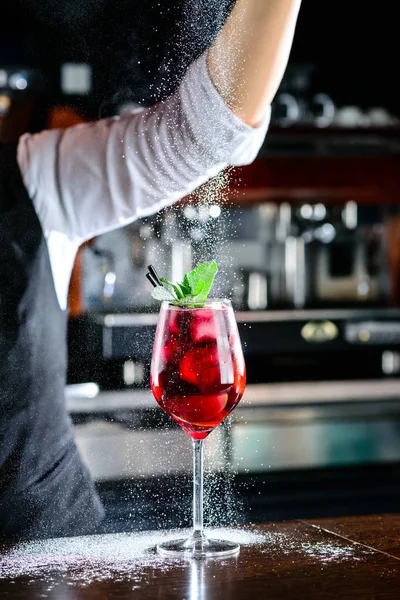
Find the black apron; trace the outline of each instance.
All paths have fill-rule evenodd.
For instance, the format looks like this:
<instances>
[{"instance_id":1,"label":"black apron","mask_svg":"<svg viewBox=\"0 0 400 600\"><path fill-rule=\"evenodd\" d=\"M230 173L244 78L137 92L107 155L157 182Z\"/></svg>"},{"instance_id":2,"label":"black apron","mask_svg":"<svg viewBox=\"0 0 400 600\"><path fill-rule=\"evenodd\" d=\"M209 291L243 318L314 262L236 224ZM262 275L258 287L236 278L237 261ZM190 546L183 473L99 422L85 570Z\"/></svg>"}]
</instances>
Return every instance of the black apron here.
<instances>
[{"instance_id":1,"label":"black apron","mask_svg":"<svg viewBox=\"0 0 400 600\"><path fill-rule=\"evenodd\" d=\"M38 218L23 183L17 162L15 145L0 145L0 539L26 539L92 533L103 515L103 510L87 470L80 458L73 438L73 428L65 407L64 391L66 371L66 313L60 309L54 286L47 247Z\"/></svg>"}]
</instances>

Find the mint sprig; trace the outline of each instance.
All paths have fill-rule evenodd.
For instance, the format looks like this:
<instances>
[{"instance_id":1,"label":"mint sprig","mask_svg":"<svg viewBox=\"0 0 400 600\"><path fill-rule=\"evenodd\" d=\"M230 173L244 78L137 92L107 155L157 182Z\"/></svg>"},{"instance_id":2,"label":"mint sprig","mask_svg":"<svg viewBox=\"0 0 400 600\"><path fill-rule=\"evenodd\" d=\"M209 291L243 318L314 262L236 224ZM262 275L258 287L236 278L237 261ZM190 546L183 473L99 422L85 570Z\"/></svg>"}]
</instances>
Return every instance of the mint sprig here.
<instances>
[{"instance_id":1,"label":"mint sprig","mask_svg":"<svg viewBox=\"0 0 400 600\"><path fill-rule=\"evenodd\" d=\"M166 285L157 285L152 291L152 297L160 301L168 301L177 306L181 306L190 308L203 306L206 301L218 269L216 261L203 263L185 275L182 283L173 283L162 277L160 277L161 282Z\"/></svg>"}]
</instances>

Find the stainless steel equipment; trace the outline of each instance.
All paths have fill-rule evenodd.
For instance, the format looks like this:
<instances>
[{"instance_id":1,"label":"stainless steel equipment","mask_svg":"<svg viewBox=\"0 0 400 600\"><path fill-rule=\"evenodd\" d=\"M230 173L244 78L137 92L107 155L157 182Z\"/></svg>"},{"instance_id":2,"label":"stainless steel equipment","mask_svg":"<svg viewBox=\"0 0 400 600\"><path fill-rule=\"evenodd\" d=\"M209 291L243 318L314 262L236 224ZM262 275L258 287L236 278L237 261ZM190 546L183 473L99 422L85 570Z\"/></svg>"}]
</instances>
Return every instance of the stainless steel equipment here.
<instances>
[{"instance_id":1,"label":"stainless steel equipment","mask_svg":"<svg viewBox=\"0 0 400 600\"><path fill-rule=\"evenodd\" d=\"M351 201L339 206L331 207L321 202L305 203L294 206L284 203L279 205L264 203L247 207L227 207L215 205L197 207L187 206L171 209L154 218L141 220L126 228L104 235L96 241L95 250L91 247L84 249L84 269L83 284L85 308L88 312L126 312L158 309L150 295L150 287L145 277L146 265L152 263L170 280L180 281L184 273L203 260L215 258L220 266L215 292L219 296L231 295L236 308L255 310L287 308L300 309L313 307L387 305L390 297L385 231L385 209L373 207L361 208Z\"/></svg>"},{"instance_id":2,"label":"stainless steel equipment","mask_svg":"<svg viewBox=\"0 0 400 600\"><path fill-rule=\"evenodd\" d=\"M81 317L71 320L69 328L70 355L69 383L93 381L102 389L113 390L146 387L158 308L158 304L150 298L151 289L145 275L148 264L154 264L167 279L179 281L183 273L202 260L216 259L220 269L213 292L217 296L230 296L238 313L240 331L247 358L249 382L341 380L398 376L400 365L396 357L400 349L400 338L393 337L400 314L396 308L389 309L392 303L387 246L386 207L361 207L351 201L332 207L322 202L301 202L296 205L263 203L240 207L186 205L167 210L153 218L140 220L127 228L104 235L84 251L83 283L85 311ZM357 326L360 333L350 335Z\"/></svg>"}]
</instances>

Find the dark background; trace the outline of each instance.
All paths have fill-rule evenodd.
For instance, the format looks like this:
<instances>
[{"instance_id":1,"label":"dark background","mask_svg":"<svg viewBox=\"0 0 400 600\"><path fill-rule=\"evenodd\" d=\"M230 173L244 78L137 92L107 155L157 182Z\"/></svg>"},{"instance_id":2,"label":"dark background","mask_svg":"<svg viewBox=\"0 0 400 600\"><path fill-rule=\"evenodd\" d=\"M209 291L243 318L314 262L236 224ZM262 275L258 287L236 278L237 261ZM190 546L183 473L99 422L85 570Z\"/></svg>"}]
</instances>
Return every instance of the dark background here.
<instances>
[{"instance_id":1,"label":"dark background","mask_svg":"<svg viewBox=\"0 0 400 600\"><path fill-rule=\"evenodd\" d=\"M234 0L147 0L140 2L133 0L2 0L0 27L0 64L29 64L39 66L45 70L53 95L57 93L60 63L64 61L87 61L93 66L95 88L89 98L74 100L94 116L112 114L119 102L127 100L149 104L171 93L191 60L207 47L233 4ZM302 7L290 63L311 63L317 65L319 90L329 92L338 105L355 104L362 107L385 106L393 113L399 115L400 98L396 82L397 31L398 26L395 16L395 3L387 0L372 4L357 0L305 0Z\"/></svg>"}]
</instances>

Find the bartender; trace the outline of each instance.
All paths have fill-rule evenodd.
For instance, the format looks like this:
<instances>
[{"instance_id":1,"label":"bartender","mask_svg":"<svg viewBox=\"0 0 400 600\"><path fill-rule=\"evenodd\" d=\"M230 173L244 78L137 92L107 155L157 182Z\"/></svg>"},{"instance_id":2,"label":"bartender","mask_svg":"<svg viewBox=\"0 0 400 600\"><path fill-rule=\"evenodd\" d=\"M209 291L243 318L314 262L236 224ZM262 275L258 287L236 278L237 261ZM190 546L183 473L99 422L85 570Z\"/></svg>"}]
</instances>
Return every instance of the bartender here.
<instances>
[{"instance_id":1,"label":"bartender","mask_svg":"<svg viewBox=\"0 0 400 600\"><path fill-rule=\"evenodd\" d=\"M227 166L248 164L255 158L267 131L271 102L281 81L288 59L301 0L238 0L224 26L209 49L190 66L176 93L164 102L120 117L21 137L17 146L0 145L0 538L5 539L24 539L93 533L103 516L103 510L88 472L77 451L72 426L65 407L67 293L71 271L77 250L84 241L171 205Z\"/></svg>"}]
</instances>

